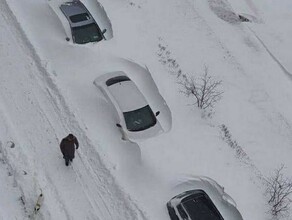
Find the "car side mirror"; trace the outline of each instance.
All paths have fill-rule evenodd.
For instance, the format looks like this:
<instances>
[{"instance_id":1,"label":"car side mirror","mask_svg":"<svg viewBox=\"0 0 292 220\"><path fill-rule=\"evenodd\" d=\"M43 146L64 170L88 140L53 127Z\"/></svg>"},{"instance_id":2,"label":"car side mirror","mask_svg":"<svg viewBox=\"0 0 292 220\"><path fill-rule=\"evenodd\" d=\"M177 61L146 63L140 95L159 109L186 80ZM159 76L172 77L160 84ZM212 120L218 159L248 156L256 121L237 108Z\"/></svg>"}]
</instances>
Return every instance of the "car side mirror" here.
<instances>
[{"instance_id":1,"label":"car side mirror","mask_svg":"<svg viewBox=\"0 0 292 220\"><path fill-rule=\"evenodd\" d=\"M67 40L65 41L70 41L70 38L68 37L64 38Z\"/></svg>"},{"instance_id":2,"label":"car side mirror","mask_svg":"<svg viewBox=\"0 0 292 220\"><path fill-rule=\"evenodd\" d=\"M107 30L105 29L103 29L102 32L102 34L105 34Z\"/></svg>"},{"instance_id":3,"label":"car side mirror","mask_svg":"<svg viewBox=\"0 0 292 220\"><path fill-rule=\"evenodd\" d=\"M122 128L122 126L118 123L115 125L120 128Z\"/></svg>"},{"instance_id":4,"label":"car side mirror","mask_svg":"<svg viewBox=\"0 0 292 220\"><path fill-rule=\"evenodd\" d=\"M160 111L157 111L155 114L155 116L158 116L160 113Z\"/></svg>"},{"instance_id":5,"label":"car side mirror","mask_svg":"<svg viewBox=\"0 0 292 220\"><path fill-rule=\"evenodd\" d=\"M223 199L224 200L235 207L237 207L237 204L236 203L228 194L224 193L222 197Z\"/></svg>"}]
</instances>

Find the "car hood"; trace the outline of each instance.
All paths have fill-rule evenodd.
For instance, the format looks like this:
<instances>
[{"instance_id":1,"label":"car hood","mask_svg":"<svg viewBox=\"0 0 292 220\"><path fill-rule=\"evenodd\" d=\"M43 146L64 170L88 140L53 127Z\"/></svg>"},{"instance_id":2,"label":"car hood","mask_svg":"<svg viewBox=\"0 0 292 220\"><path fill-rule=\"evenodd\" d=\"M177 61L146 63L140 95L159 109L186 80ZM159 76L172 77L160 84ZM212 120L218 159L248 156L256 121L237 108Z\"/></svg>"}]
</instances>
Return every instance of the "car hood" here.
<instances>
[{"instance_id":1,"label":"car hood","mask_svg":"<svg viewBox=\"0 0 292 220\"><path fill-rule=\"evenodd\" d=\"M137 141L141 140L146 139L157 136L158 135L163 132L163 130L158 120L157 123L153 126L147 129L142 131L132 132L127 130L125 131L127 135L129 140L133 141Z\"/></svg>"},{"instance_id":2,"label":"car hood","mask_svg":"<svg viewBox=\"0 0 292 220\"><path fill-rule=\"evenodd\" d=\"M101 31L104 31L102 30L106 29L106 31L104 34L105 39L108 40L112 38L113 38L113 31L111 22L103 6L96 0L82 0L82 2L89 11L92 16L98 25Z\"/></svg>"}]
</instances>

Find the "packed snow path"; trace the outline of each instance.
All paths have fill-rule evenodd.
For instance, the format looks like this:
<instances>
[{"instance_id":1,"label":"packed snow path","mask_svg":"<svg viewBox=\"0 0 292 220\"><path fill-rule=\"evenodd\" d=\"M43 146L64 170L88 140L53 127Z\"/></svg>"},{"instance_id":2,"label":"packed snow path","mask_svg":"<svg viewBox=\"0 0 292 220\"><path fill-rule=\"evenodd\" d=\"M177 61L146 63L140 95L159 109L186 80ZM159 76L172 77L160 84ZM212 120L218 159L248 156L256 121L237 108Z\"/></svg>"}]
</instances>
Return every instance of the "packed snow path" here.
<instances>
[{"instance_id":1,"label":"packed snow path","mask_svg":"<svg viewBox=\"0 0 292 220\"><path fill-rule=\"evenodd\" d=\"M100 159L99 155L82 129L76 121L73 114L66 105L65 101L58 91L53 81L49 78L39 59L5 2L0 1L0 23L1 27L0 38L0 62L1 70L0 93L0 117L7 125L2 124L0 128L6 132L7 136L0 136L3 141L9 137L15 142L15 148L5 148L5 155L13 168L16 180L23 179L18 183L23 193L26 209L29 213L41 188L46 198L39 218L50 219L99 219L103 220L112 219L144 219L143 214L115 183L115 180ZM59 148L60 139L70 132L74 133L79 138L80 144L73 166L65 167ZM22 171L25 170L25 178ZM20 158L15 158L16 154Z\"/></svg>"}]
</instances>

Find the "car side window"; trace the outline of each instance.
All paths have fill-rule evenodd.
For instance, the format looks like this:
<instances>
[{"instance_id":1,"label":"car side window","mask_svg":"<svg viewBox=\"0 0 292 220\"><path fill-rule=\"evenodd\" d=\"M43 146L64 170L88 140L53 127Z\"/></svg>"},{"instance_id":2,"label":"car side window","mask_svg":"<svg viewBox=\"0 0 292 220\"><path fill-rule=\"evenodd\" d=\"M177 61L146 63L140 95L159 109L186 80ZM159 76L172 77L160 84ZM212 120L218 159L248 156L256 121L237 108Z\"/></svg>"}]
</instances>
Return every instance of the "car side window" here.
<instances>
[{"instance_id":1,"label":"car side window","mask_svg":"<svg viewBox=\"0 0 292 220\"><path fill-rule=\"evenodd\" d=\"M177 215L175 210L171 205L167 204L167 207L169 215L171 220L179 220L178 216Z\"/></svg>"},{"instance_id":2,"label":"car side window","mask_svg":"<svg viewBox=\"0 0 292 220\"><path fill-rule=\"evenodd\" d=\"M188 218L188 216L185 211L181 204L180 203L177 207L179 213L182 218L182 219L187 220Z\"/></svg>"}]
</instances>

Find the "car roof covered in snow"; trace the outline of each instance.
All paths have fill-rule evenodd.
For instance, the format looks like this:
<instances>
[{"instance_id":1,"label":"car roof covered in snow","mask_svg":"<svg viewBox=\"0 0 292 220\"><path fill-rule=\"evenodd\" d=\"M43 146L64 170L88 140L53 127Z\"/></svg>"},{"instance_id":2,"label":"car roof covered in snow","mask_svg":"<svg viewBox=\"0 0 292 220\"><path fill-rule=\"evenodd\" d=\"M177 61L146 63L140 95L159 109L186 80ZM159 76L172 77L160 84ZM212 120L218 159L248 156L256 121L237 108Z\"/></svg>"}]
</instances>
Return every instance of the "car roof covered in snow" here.
<instances>
[{"instance_id":1,"label":"car roof covered in snow","mask_svg":"<svg viewBox=\"0 0 292 220\"><path fill-rule=\"evenodd\" d=\"M137 86L127 75L125 72L121 71L117 71L105 74L104 74L100 76L95 79L95 83L107 88L115 102L119 107L122 112L126 112L138 109L143 107L149 104L146 99ZM116 80L119 79L121 80Z\"/></svg>"},{"instance_id":2,"label":"car roof covered in snow","mask_svg":"<svg viewBox=\"0 0 292 220\"><path fill-rule=\"evenodd\" d=\"M124 81L117 83L114 84L108 87L108 89L112 95L114 97L122 112L127 112L135 110L143 107L147 105L149 105L148 104L145 98L133 81L129 80L128 81Z\"/></svg>"}]
</instances>

